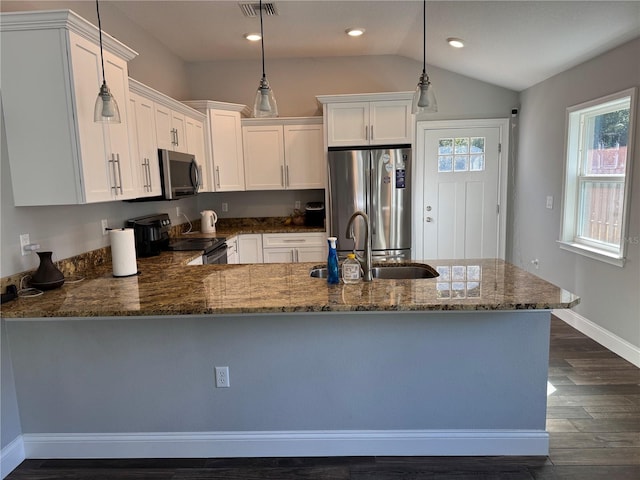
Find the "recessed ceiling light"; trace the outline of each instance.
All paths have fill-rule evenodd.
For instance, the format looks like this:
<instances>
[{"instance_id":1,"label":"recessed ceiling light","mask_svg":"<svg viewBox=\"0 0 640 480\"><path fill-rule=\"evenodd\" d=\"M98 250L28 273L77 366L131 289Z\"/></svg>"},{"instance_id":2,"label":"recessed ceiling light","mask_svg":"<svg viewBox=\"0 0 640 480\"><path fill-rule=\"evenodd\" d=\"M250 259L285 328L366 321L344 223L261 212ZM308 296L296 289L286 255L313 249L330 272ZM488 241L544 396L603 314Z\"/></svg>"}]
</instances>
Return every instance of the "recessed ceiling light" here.
<instances>
[{"instance_id":1,"label":"recessed ceiling light","mask_svg":"<svg viewBox=\"0 0 640 480\"><path fill-rule=\"evenodd\" d=\"M350 28L346 30L346 33L350 36L356 37L359 36L364 35L362 34L366 31L365 30L364 28Z\"/></svg>"},{"instance_id":2,"label":"recessed ceiling light","mask_svg":"<svg viewBox=\"0 0 640 480\"><path fill-rule=\"evenodd\" d=\"M253 42L261 40L261 37L259 33L246 33L244 36L244 38L248 40Z\"/></svg>"},{"instance_id":3,"label":"recessed ceiling light","mask_svg":"<svg viewBox=\"0 0 640 480\"><path fill-rule=\"evenodd\" d=\"M464 47L464 43L462 39L453 37L449 37L451 38L447 38L447 41L450 46L457 48L462 48Z\"/></svg>"}]
</instances>

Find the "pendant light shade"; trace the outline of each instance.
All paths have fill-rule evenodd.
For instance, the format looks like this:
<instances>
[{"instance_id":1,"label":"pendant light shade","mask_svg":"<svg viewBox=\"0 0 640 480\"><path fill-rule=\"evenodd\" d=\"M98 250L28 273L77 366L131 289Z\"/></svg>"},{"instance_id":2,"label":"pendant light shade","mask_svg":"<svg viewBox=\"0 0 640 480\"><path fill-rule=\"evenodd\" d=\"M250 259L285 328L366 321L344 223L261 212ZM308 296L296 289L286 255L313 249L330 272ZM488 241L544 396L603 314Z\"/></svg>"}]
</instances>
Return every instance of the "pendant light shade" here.
<instances>
[{"instance_id":1,"label":"pendant light shade","mask_svg":"<svg viewBox=\"0 0 640 480\"><path fill-rule=\"evenodd\" d=\"M116 101L109 89L106 83L104 64L103 51L102 33L99 6L99 1L96 0L96 4L98 23L99 33L100 53L102 72L102 77L103 81L96 100L94 108L94 122L113 123L121 123L121 119L119 109Z\"/></svg>"},{"instance_id":2,"label":"pendant light shade","mask_svg":"<svg viewBox=\"0 0 640 480\"><path fill-rule=\"evenodd\" d=\"M426 0L423 0L423 69L417 86L413 98L412 113L416 114L424 112L437 112L437 103L432 85L426 72Z\"/></svg>"},{"instance_id":3,"label":"pendant light shade","mask_svg":"<svg viewBox=\"0 0 640 480\"><path fill-rule=\"evenodd\" d=\"M260 14L261 38L262 66L262 76L255 97L253 112L253 116L257 118L268 117L278 117L278 112L276 100L272 90L266 77L265 68L264 43L263 22L263 17L262 0L259 1Z\"/></svg>"}]
</instances>

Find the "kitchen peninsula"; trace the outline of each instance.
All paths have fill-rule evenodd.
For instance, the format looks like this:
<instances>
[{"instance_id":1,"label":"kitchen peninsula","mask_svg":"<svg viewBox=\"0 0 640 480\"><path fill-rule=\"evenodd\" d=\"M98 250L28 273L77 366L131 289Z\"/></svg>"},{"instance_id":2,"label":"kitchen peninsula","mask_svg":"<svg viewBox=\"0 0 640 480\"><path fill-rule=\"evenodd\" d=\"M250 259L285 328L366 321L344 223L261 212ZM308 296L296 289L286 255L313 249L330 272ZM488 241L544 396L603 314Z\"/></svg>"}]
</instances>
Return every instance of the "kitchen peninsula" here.
<instances>
[{"instance_id":1,"label":"kitchen peninsula","mask_svg":"<svg viewBox=\"0 0 640 480\"><path fill-rule=\"evenodd\" d=\"M438 278L415 280L381 280L353 285L327 285L325 280L308 277L313 264L281 264L184 266L193 254L167 251L158 257L140 260L140 276L114 279L106 266L90 278L31 299L22 298L2 308L6 322L27 458L288 456L341 455L547 455L549 438L545 430L550 309L573 307L579 298L501 260L428 262L441 273ZM214 366L229 366L230 388L215 387Z\"/></svg>"}]
</instances>

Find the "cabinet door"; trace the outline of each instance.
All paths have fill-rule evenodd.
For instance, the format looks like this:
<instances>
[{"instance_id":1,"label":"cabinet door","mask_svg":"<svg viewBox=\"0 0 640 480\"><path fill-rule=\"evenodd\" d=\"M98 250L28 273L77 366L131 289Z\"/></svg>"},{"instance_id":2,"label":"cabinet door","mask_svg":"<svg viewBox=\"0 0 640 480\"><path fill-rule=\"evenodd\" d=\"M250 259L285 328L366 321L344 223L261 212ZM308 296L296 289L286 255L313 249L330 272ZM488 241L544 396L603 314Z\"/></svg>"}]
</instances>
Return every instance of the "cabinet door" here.
<instances>
[{"instance_id":1,"label":"cabinet door","mask_svg":"<svg viewBox=\"0 0 640 480\"><path fill-rule=\"evenodd\" d=\"M93 122L93 113L97 91L96 85L101 85L100 47L70 31L73 82L77 110L82 172L82 184L84 188L84 198L87 203L106 201L136 197L136 192L129 148L129 135L127 122L128 98L127 63L108 52L104 51L105 74L108 86L119 105L121 124L103 124Z\"/></svg>"},{"instance_id":2,"label":"cabinet door","mask_svg":"<svg viewBox=\"0 0 640 480\"><path fill-rule=\"evenodd\" d=\"M242 132L239 112L219 110L211 110L209 115L212 154L213 176L216 191L245 191L245 180L243 150Z\"/></svg>"},{"instance_id":3,"label":"cabinet door","mask_svg":"<svg viewBox=\"0 0 640 480\"><path fill-rule=\"evenodd\" d=\"M116 160L115 199L129 199L137 197L137 183L131 156L128 121L130 108L127 63L108 52L104 52L104 60L106 81L119 106L121 120L121 124L109 124L105 126L105 135L108 139L107 144L107 156Z\"/></svg>"},{"instance_id":4,"label":"cabinet door","mask_svg":"<svg viewBox=\"0 0 640 480\"><path fill-rule=\"evenodd\" d=\"M100 51L98 46L71 31L69 34L71 50L73 85L76 108L80 150L81 175L85 202L96 202L112 200L114 196L115 181L112 166L107 161L107 149L104 129L105 125L93 121L94 106L101 80ZM126 107L120 103L120 108Z\"/></svg>"},{"instance_id":5,"label":"cabinet door","mask_svg":"<svg viewBox=\"0 0 640 480\"><path fill-rule=\"evenodd\" d=\"M327 248L318 246L316 247L303 247L297 249L297 262L326 262L327 258Z\"/></svg>"},{"instance_id":6,"label":"cabinet door","mask_svg":"<svg viewBox=\"0 0 640 480\"><path fill-rule=\"evenodd\" d=\"M284 179L285 175L284 164L284 146L282 125L275 125L271 126L243 126L243 141L245 165L245 174L246 190L280 190L285 188Z\"/></svg>"},{"instance_id":7,"label":"cabinet door","mask_svg":"<svg viewBox=\"0 0 640 480\"><path fill-rule=\"evenodd\" d=\"M132 162L136 169L138 189L138 196L143 197L161 195L160 177L155 128L153 101L134 93L130 93L131 114L130 123L130 128L132 151Z\"/></svg>"},{"instance_id":8,"label":"cabinet door","mask_svg":"<svg viewBox=\"0 0 640 480\"><path fill-rule=\"evenodd\" d=\"M244 234L242 235L238 235L238 245L239 263L263 263L262 234Z\"/></svg>"},{"instance_id":9,"label":"cabinet door","mask_svg":"<svg viewBox=\"0 0 640 480\"><path fill-rule=\"evenodd\" d=\"M189 148L187 135L186 130L187 129L186 122L186 118L183 114L173 111L171 113L171 125L174 132L174 143L173 150L184 153L189 153Z\"/></svg>"},{"instance_id":10,"label":"cabinet door","mask_svg":"<svg viewBox=\"0 0 640 480\"><path fill-rule=\"evenodd\" d=\"M327 121L328 131L328 146L348 146L367 145L369 142L369 102L348 102L346 103L340 103L328 104L327 109L328 117Z\"/></svg>"},{"instance_id":11,"label":"cabinet door","mask_svg":"<svg viewBox=\"0 0 640 480\"><path fill-rule=\"evenodd\" d=\"M289 248L265 248L263 252L264 263L291 263L295 262L295 249Z\"/></svg>"},{"instance_id":12,"label":"cabinet door","mask_svg":"<svg viewBox=\"0 0 640 480\"><path fill-rule=\"evenodd\" d=\"M204 125L202 121L189 117L185 117L186 135L186 144L188 147L188 153L195 155L195 158L200 170L200 191L207 192L213 191L210 176L210 163L205 150Z\"/></svg>"},{"instance_id":13,"label":"cabinet door","mask_svg":"<svg viewBox=\"0 0 640 480\"><path fill-rule=\"evenodd\" d=\"M290 189L314 189L325 188L327 167L324 154L322 125L284 125L285 158L285 175L286 187Z\"/></svg>"},{"instance_id":14,"label":"cabinet door","mask_svg":"<svg viewBox=\"0 0 640 480\"><path fill-rule=\"evenodd\" d=\"M412 120L411 113L412 101L394 100L390 101L371 102L370 107L370 144L374 145L393 144L410 144L412 135Z\"/></svg>"},{"instance_id":15,"label":"cabinet door","mask_svg":"<svg viewBox=\"0 0 640 480\"><path fill-rule=\"evenodd\" d=\"M172 125L172 112L169 108L155 103L154 107L154 111L156 130L157 145L159 149L174 150L175 148L175 137Z\"/></svg>"}]
</instances>

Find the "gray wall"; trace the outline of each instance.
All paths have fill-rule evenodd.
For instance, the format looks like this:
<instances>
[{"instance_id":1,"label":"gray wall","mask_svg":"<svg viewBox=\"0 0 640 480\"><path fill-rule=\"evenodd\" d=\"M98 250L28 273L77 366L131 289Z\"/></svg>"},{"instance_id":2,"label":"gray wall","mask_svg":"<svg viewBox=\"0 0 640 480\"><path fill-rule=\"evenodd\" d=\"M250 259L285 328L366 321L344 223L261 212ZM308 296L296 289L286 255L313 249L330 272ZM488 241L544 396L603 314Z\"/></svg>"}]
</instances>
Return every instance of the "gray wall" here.
<instances>
[{"instance_id":1,"label":"gray wall","mask_svg":"<svg viewBox=\"0 0 640 480\"><path fill-rule=\"evenodd\" d=\"M579 295L582 299L575 311L635 346L640 348L640 118L636 110L635 150L628 246L626 265L622 268L611 265L560 249L556 242L559 238L565 155L565 116L567 107L635 86L640 85L640 38L523 91L521 95L520 142L515 167L512 171L514 188L511 203L515 217L511 230L512 246L509 260L558 285ZM554 209L545 209L546 195L554 196ZM529 262L539 258L539 270L534 269Z\"/></svg>"},{"instance_id":2,"label":"gray wall","mask_svg":"<svg viewBox=\"0 0 640 480\"><path fill-rule=\"evenodd\" d=\"M405 91L411 91L415 89L422 66L420 62L403 56L379 56L282 59L270 59L267 74L275 94L280 116L313 116L322 114L322 109L316 100L315 95ZM462 117L484 118L493 117L507 117L518 102L518 93L435 67L429 67L428 72L435 90L440 112L433 118L442 119ZM253 106L254 99L261 73L259 61L221 61L217 62L187 64L193 98L216 99Z\"/></svg>"},{"instance_id":3,"label":"gray wall","mask_svg":"<svg viewBox=\"0 0 640 480\"><path fill-rule=\"evenodd\" d=\"M142 318L62 319L7 322L24 433L91 433L410 429L544 429L550 316L548 311L523 311L515 312L431 312L341 313ZM214 366L229 366L230 388L214 388Z\"/></svg>"},{"instance_id":4,"label":"gray wall","mask_svg":"<svg viewBox=\"0 0 640 480\"><path fill-rule=\"evenodd\" d=\"M128 64L130 76L143 83L176 99L189 99L189 90L187 73L183 61L172 53L156 39L132 22L113 5L109 2L100 2L101 23L103 30L131 48L138 52L138 56ZM97 26L97 15L95 1L24 1L3 0L0 4L0 12L19 11L70 9L91 23ZM159 74L159 66L161 66L161 74Z\"/></svg>"},{"instance_id":5,"label":"gray wall","mask_svg":"<svg viewBox=\"0 0 640 480\"><path fill-rule=\"evenodd\" d=\"M0 379L1 383L0 394L0 448L3 448L13 441L22 433L19 414L19 410L16 395L13 371L9 348L9 344L6 331L6 324L4 319L0 319Z\"/></svg>"}]
</instances>

